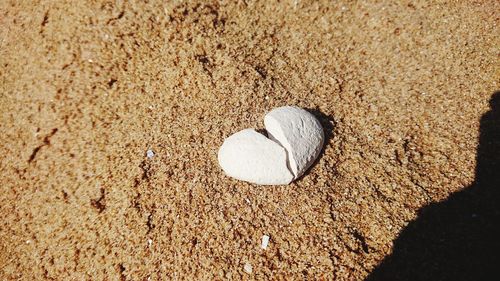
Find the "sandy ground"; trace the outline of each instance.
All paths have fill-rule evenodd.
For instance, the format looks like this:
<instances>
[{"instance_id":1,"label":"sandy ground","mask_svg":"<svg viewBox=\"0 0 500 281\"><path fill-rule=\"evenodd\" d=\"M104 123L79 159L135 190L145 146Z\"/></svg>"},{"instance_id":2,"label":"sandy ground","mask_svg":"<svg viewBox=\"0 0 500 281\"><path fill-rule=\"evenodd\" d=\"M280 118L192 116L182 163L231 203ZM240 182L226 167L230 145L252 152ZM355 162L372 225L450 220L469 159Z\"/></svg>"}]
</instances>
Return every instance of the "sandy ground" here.
<instances>
[{"instance_id":1,"label":"sandy ground","mask_svg":"<svg viewBox=\"0 0 500 281\"><path fill-rule=\"evenodd\" d=\"M451 272L440 270L439 261L426 267L442 240L414 244L425 208L433 208L424 223L425 230L449 221L448 216L426 225L442 212L437 207L477 184L481 121L486 115L491 132L500 126L489 101L499 86L499 1L250 1L199 2L159 1L16 1L0 0L0 280L114 280L305 279L344 280L416 278L439 272L441 280L450 280ZM288 186L257 186L227 178L217 164L217 151L226 136L247 127L263 128L263 116L270 108L292 104L309 109L320 119L329 137L322 155L307 175ZM498 199L498 192L468 199L484 207L484 214L498 219L498 207L480 201ZM476 262L466 269L455 264L448 268L461 278L479 273ZM467 232L449 247L485 240L477 235L467 241ZM493 165L495 146L489 146L486 155L487 170L500 167ZM270 235L269 248L260 249L262 235ZM464 217L483 217L472 209L464 212ZM493 224L484 218L480 230ZM252 273L244 272L245 263L252 265ZM151 159L145 156L149 148L156 154ZM445 230L441 234L443 241L450 238ZM478 251L476 257L490 257ZM464 226L460 216L456 225ZM442 254L441 261L452 257Z\"/></svg>"}]
</instances>

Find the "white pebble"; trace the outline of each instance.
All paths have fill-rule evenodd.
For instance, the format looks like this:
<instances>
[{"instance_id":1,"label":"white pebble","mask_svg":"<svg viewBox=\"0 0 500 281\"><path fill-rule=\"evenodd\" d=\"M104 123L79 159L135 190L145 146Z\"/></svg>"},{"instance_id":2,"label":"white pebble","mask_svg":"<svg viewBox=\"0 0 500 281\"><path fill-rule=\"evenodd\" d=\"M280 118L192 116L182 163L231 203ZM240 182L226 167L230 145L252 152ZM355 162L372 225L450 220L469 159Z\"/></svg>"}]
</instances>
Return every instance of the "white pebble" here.
<instances>
[{"instance_id":1,"label":"white pebble","mask_svg":"<svg viewBox=\"0 0 500 281\"><path fill-rule=\"evenodd\" d=\"M152 158L153 158L155 154L153 150L149 149L150 150L147 150L146 154L147 158L151 159Z\"/></svg>"},{"instance_id":2,"label":"white pebble","mask_svg":"<svg viewBox=\"0 0 500 281\"><path fill-rule=\"evenodd\" d=\"M263 235L261 244L261 248L265 250L267 249L269 242L270 237L267 235Z\"/></svg>"},{"instance_id":3,"label":"white pebble","mask_svg":"<svg viewBox=\"0 0 500 281\"><path fill-rule=\"evenodd\" d=\"M251 264L247 262L248 263L245 263L244 267L244 271L249 274L251 274L253 269Z\"/></svg>"}]
</instances>

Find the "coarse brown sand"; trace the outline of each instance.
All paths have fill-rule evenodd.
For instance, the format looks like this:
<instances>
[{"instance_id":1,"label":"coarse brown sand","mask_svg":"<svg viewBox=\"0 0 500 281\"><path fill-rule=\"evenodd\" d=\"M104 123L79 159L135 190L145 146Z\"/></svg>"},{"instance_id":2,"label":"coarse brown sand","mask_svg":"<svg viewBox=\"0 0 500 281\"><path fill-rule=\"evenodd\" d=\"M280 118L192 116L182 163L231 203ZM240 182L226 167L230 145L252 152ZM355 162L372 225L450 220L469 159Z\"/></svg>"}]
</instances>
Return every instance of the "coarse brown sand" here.
<instances>
[{"instance_id":1,"label":"coarse brown sand","mask_svg":"<svg viewBox=\"0 0 500 281\"><path fill-rule=\"evenodd\" d=\"M2 0L0 8L0 280L131 280L290 279L359 280L373 278L397 279L398 274L416 277L441 272L443 280L450 276L435 263L426 267L416 263L434 259L433 245L404 245L405 234L417 228L422 209L443 204L461 190L467 190L476 180L477 153L482 116L491 116L490 99L499 86L499 2L494 0L476 1L311 1L30 1ZM303 178L287 186L257 186L225 177L217 162L217 150L226 137L244 128L263 128L263 115L273 107L294 104L308 109L320 119L329 137L318 161ZM260 248L263 234L271 237L266 250ZM414 264L407 254L422 253ZM448 267L461 277L461 267ZM148 148L155 152L153 157L145 156ZM484 224L493 224L473 212ZM251 265L252 273L244 271L245 264ZM498 199L494 193L480 198ZM464 274L477 274L475 266ZM488 122L494 130L499 121ZM391 267L391 259L400 262Z\"/></svg>"}]
</instances>

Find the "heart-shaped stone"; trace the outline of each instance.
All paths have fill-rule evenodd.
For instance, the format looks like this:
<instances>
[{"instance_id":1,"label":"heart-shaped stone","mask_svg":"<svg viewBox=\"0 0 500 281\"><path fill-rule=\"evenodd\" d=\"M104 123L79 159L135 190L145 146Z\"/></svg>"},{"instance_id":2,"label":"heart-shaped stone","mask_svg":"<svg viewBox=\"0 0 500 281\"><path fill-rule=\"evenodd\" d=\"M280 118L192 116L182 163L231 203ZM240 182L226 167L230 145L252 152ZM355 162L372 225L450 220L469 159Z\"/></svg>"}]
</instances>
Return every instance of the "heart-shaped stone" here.
<instances>
[{"instance_id":1,"label":"heart-shaped stone","mask_svg":"<svg viewBox=\"0 0 500 281\"><path fill-rule=\"evenodd\" d=\"M218 157L219 163L226 174L237 179L263 185L277 185L288 184L302 175L312 164L319 155L324 142L324 133L320 123L310 112L297 107L285 106L274 109L265 116L264 122L269 138L251 129L246 129L236 133L227 138L219 150Z\"/></svg>"}]
</instances>

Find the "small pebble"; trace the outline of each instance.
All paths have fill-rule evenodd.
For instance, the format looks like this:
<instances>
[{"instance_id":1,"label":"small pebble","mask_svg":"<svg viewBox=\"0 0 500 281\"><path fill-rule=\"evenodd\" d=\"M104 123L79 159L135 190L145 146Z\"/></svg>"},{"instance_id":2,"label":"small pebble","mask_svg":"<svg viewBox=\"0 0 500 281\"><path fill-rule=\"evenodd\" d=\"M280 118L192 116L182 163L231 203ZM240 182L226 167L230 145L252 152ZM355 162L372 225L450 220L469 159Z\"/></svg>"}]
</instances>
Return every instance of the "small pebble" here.
<instances>
[{"instance_id":1,"label":"small pebble","mask_svg":"<svg viewBox=\"0 0 500 281\"><path fill-rule=\"evenodd\" d=\"M151 158L150 159L154 157L155 153L150 149L148 150L147 150L146 154L147 158Z\"/></svg>"},{"instance_id":2,"label":"small pebble","mask_svg":"<svg viewBox=\"0 0 500 281\"><path fill-rule=\"evenodd\" d=\"M270 237L267 235L263 235L262 240L262 241L261 245L262 249L266 250L268 246Z\"/></svg>"},{"instance_id":3,"label":"small pebble","mask_svg":"<svg viewBox=\"0 0 500 281\"><path fill-rule=\"evenodd\" d=\"M251 274L253 269L251 264L249 263L245 263L244 267L244 271L249 274Z\"/></svg>"}]
</instances>

